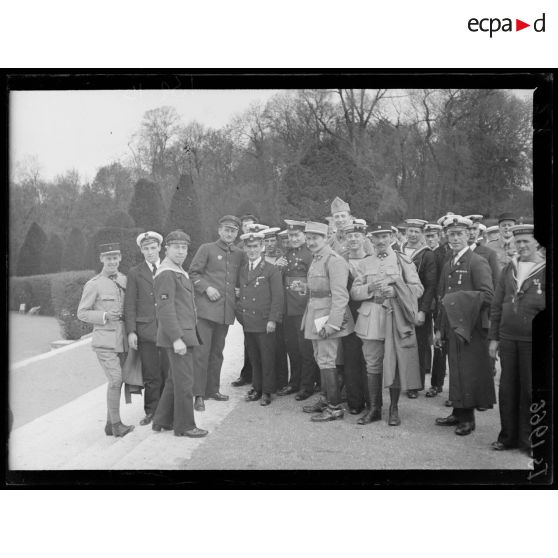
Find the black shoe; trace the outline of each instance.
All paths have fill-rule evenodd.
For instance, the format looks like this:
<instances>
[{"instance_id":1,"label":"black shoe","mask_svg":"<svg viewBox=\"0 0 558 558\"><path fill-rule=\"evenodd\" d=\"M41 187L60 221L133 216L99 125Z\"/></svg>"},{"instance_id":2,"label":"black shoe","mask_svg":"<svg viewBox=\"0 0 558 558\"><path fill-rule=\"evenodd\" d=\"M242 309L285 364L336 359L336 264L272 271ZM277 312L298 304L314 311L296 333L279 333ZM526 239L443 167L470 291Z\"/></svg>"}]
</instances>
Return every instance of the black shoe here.
<instances>
[{"instance_id":1,"label":"black shoe","mask_svg":"<svg viewBox=\"0 0 558 558\"><path fill-rule=\"evenodd\" d=\"M169 431L173 429L173 426L166 426L160 425L153 423L152 426L152 430L157 432L161 432L162 430Z\"/></svg>"},{"instance_id":2,"label":"black shoe","mask_svg":"<svg viewBox=\"0 0 558 558\"><path fill-rule=\"evenodd\" d=\"M455 433L456 435L463 436L469 435L471 432L475 430L475 422L468 421L460 423L457 427L456 426Z\"/></svg>"},{"instance_id":3,"label":"black shoe","mask_svg":"<svg viewBox=\"0 0 558 558\"><path fill-rule=\"evenodd\" d=\"M266 406L270 404L271 403L271 399L270 394L264 394L262 398L261 397L260 405L262 406Z\"/></svg>"},{"instance_id":4,"label":"black shoe","mask_svg":"<svg viewBox=\"0 0 558 558\"><path fill-rule=\"evenodd\" d=\"M360 408L349 408L349 413L353 415L355 415L359 414L363 411L363 407L358 407Z\"/></svg>"},{"instance_id":5,"label":"black shoe","mask_svg":"<svg viewBox=\"0 0 558 558\"><path fill-rule=\"evenodd\" d=\"M113 434L112 429L112 425L109 420L106 424L105 427L105 434L108 436L112 436Z\"/></svg>"},{"instance_id":6,"label":"black shoe","mask_svg":"<svg viewBox=\"0 0 558 558\"><path fill-rule=\"evenodd\" d=\"M117 422L119 423L112 424L112 432L115 437L123 437L134 429L133 425L127 426L129 425L125 425L121 422Z\"/></svg>"},{"instance_id":7,"label":"black shoe","mask_svg":"<svg viewBox=\"0 0 558 558\"><path fill-rule=\"evenodd\" d=\"M312 396L313 394L313 392L306 391L302 390L303 391L298 392L295 397L295 400L300 401L305 400Z\"/></svg>"},{"instance_id":8,"label":"black shoe","mask_svg":"<svg viewBox=\"0 0 558 558\"><path fill-rule=\"evenodd\" d=\"M398 414L398 407L396 406L390 406L389 411L388 425L393 426L399 426L401 423L401 421Z\"/></svg>"},{"instance_id":9,"label":"black shoe","mask_svg":"<svg viewBox=\"0 0 558 558\"><path fill-rule=\"evenodd\" d=\"M435 418L435 424L443 426L455 426L459 424L459 420L458 419L455 415L452 414L447 417L439 418Z\"/></svg>"},{"instance_id":10,"label":"black shoe","mask_svg":"<svg viewBox=\"0 0 558 558\"><path fill-rule=\"evenodd\" d=\"M296 392L297 390L293 387L289 385L287 385L278 391L277 394L279 396L284 396L289 395Z\"/></svg>"},{"instance_id":11,"label":"black shoe","mask_svg":"<svg viewBox=\"0 0 558 558\"><path fill-rule=\"evenodd\" d=\"M491 449L497 451L503 451L513 449L515 449L515 447L506 445L500 441L496 441L491 444Z\"/></svg>"},{"instance_id":12,"label":"black shoe","mask_svg":"<svg viewBox=\"0 0 558 558\"><path fill-rule=\"evenodd\" d=\"M143 426L146 425L150 424L153 418L153 413L148 413L140 422L139 424Z\"/></svg>"},{"instance_id":13,"label":"black shoe","mask_svg":"<svg viewBox=\"0 0 558 558\"><path fill-rule=\"evenodd\" d=\"M442 388L438 387L431 387L425 394L426 397L430 398L435 397L440 393L442 392Z\"/></svg>"},{"instance_id":14,"label":"black shoe","mask_svg":"<svg viewBox=\"0 0 558 558\"><path fill-rule=\"evenodd\" d=\"M321 414L315 415L311 417L311 421L316 422L324 422L337 420L342 419L344 415L344 411L341 405L327 405L324 409Z\"/></svg>"},{"instance_id":15,"label":"black shoe","mask_svg":"<svg viewBox=\"0 0 558 558\"><path fill-rule=\"evenodd\" d=\"M201 412L205 411L205 407L204 400L202 396L195 396L194 410Z\"/></svg>"},{"instance_id":16,"label":"black shoe","mask_svg":"<svg viewBox=\"0 0 558 558\"><path fill-rule=\"evenodd\" d=\"M357 422L357 424L362 425L369 424L373 422L381 420L381 408L370 408Z\"/></svg>"},{"instance_id":17,"label":"black shoe","mask_svg":"<svg viewBox=\"0 0 558 558\"><path fill-rule=\"evenodd\" d=\"M451 400L446 400L444 404L445 404L446 407L451 407L453 406Z\"/></svg>"},{"instance_id":18,"label":"black shoe","mask_svg":"<svg viewBox=\"0 0 558 558\"><path fill-rule=\"evenodd\" d=\"M178 437L184 436L194 438L200 438L205 436L208 434L208 430L200 429L196 427L196 428L180 433L175 433L175 436L180 436Z\"/></svg>"},{"instance_id":19,"label":"black shoe","mask_svg":"<svg viewBox=\"0 0 558 558\"><path fill-rule=\"evenodd\" d=\"M241 377L238 378L238 379L232 382L231 383L232 386L237 387L241 387L250 383L250 382Z\"/></svg>"},{"instance_id":20,"label":"black shoe","mask_svg":"<svg viewBox=\"0 0 558 558\"><path fill-rule=\"evenodd\" d=\"M310 413L321 413L327 406L326 400L322 398L315 403L316 404L310 405L306 405L302 407L303 412Z\"/></svg>"},{"instance_id":21,"label":"black shoe","mask_svg":"<svg viewBox=\"0 0 558 558\"><path fill-rule=\"evenodd\" d=\"M416 390L408 390L407 393L407 397L410 399L414 399L418 398L418 391Z\"/></svg>"},{"instance_id":22,"label":"black shoe","mask_svg":"<svg viewBox=\"0 0 558 558\"><path fill-rule=\"evenodd\" d=\"M212 399L218 401L228 401L230 396L222 394L219 392L217 392L205 398L206 399Z\"/></svg>"},{"instance_id":23,"label":"black shoe","mask_svg":"<svg viewBox=\"0 0 558 558\"><path fill-rule=\"evenodd\" d=\"M254 393L248 393L250 394L246 395L245 400L250 402L253 401L257 401L262 398L262 394L255 391L252 392Z\"/></svg>"}]
</instances>

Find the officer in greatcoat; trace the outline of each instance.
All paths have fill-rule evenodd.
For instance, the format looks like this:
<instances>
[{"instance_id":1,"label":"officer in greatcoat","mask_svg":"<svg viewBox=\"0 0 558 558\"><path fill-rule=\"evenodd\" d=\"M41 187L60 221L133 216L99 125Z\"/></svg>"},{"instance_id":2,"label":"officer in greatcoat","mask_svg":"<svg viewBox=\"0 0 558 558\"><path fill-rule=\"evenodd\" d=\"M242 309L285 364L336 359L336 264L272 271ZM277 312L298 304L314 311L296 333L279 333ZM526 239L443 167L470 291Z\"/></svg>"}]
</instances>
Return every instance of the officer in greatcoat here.
<instances>
[{"instance_id":1,"label":"officer in greatcoat","mask_svg":"<svg viewBox=\"0 0 558 558\"><path fill-rule=\"evenodd\" d=\"M545 308L545 297L546 261L538 249L538 244L534 236L534 226L530 224L513 226L512 231L518 255L503 270L497 286L491 308L490 340L489 351L494 359L499 352L502 366L499 389L499 405L501 428L498 438L492 445L493 450L505 450L517 447L528 454L532 454L532 414L531 410L532 392L532 319Z\"/></svg>"},{"instance_id":2,"label":"officer in greatcoat","mask_svg":"<svg viewBox=\"0 0 558 558\"><path fill-rule=\"evenodd\" d=\"M431 346L433 341L432 304L435 298L437 285L437 274L436 259L434 253L427 245L424 238L424 228L427 222L420 219L408 219L404 222L407 226L406 233L406 240L401 247L401 251L411 258L417 270L424 291L418 302L418 311L415 330L417 339L418 351L420 368L421 390L425 387L425 376L430 373L432 356ZM406 393L409 398L417 398L417 390L410 390Z\"/></svg>"},{"instance_id":3,"label":"officer in greatcoat","mask_svg":"<svg viewBox=\"0 0 558 558\"><path fill-rule=\"evenodd\" d=\"M282 258L277 259L276 265L282 270L285 304L283 327L286 347L290 362L290 378L287 385L278 392L279 397L295 393L295 399L299 401L309 398L314 392L314 385L319 377L319 370L314 358L312 341L305 338L301 326L302 319L308 300L307 275L313 259L312 253L306 245L305 222L296 220L285 220L290 246Z\"/></svg>"},{"instance_id":4,"label":"officer in greatcoat","mask_svg":"<svg viewBox=\"0 0 558 558\"><path fill-rule=\"evenodd\" d=\"M155 295L157 302L157 346L165 349L171 367L153 419L152 429L157 431L174 429L174 435L196 438L207 436L207 430L197 428L194 417L193 398L194 373L193 362L193 349L199 345L199 338L196 327L196 313L193 285L187 272L183 269L182 265L187 256L190 239L189 235L180 229L168 234L165 240L166 256L156 272L154 282Z\"/></svg>"},{"instance_id":5,"label":"officer in greatcoat","mask_svg":"<svg viewBox=\"0 0 558 558\"><path fill-rule=\"evenodd\" d=\"M139 351L141 362L144 387L144 405L145 417L140 421L140 425L146 425L151 422L163 389L169 366L168 358L164 349L156 346L157 329L156 312L156 303L154 291L154 276L160 264L160 253L163 237L155 231L148 231L138 235L136 242L144 257L143 262L129 269L127 277L127 286L124 304L124 314L126 331L130 348Z\"/></svg>"},{"instance_id":6,"label":"officer in greatcoat","mask_svg":"<svg viewBox=\"0 0 558 558\"><path fill-rule=\"evenodd\" d=\"M261 400L260 404L264 406L271 404L271 395L276 389L275 367L276 337L275 338L277 324L281 322L283 310L283 290L280 270L263 257L262 249L264 235L260 232L242 234L247 257L240 270L237 309L237 317L243 327L245 338L245 345L253 369L253 391L245 397L249 401Z\"/></svg>"},{"instance_id":7,"label":"officer in greatcoat","mask_svg":"<svg viewBox=\"0 0 558 558\"><path fill-rule=\"evenodd\" d=\"M488 311L494 294L490 267L485 259L469 249L468 242L468 229L471 224L470 220L458 215L454 215L447 218L444 225L452 255L443 268L437 292L438 310L436 322L435 344L439 345L446 341L447 346L450 376L449 397L452 403L453 413L447 417L436 419L436 424L443 426L455 426L455 433L462 436L470 434L475 428L474 407L492 408L496 401L491 362L488 351L487 331L488 327Z\"/></svg>"},{"instance_id":8,"label":"officer in greatcoat","mask_svg":"<svg viewBox=\"0 0 558 558\"><path fill-rule=\"evenodd\" d=\"M349 298L347 287L349 267L346 261L327 244L328 227L325 223L307 222L305 228L307 246L313 254L313 261L308 271L307 282L309 297L306 309L301 323L306 339L312 340L315 359L320 369L322 392L326 392L315 405L305 406L303 410L310 413L321 412L321 414L313 416L311 420L315 422L336 420L344 416L336 367L337 355L342 337L350 334L354 329L354 322L348 306Z\"/></svg>"},{"instance_id":9,"label":"officer in greatcoat","mask_svg":"<svg viewBox=\"0 0 558 558\"><path fill-rule=\"evenodd\" d=\"M122 382L122 369L125 359L127 348L123 317L126 277L118 269L121 259L120 247L118 243L103 244L99 246L100 260L103 265L102 271L85 284L77 312L77 316L80 320L94 325L93 331L92 346L108 380L107 391L107 422L105 428L105 434L121 437L132 431L135 427L125 425L121 422L120 411L120 402Z\"/></svg>"},{"instance_id":10,"label":"officer in greatcoat","mask_svg":"<svg viewBox=\"0 0 558 558\"><path fill-rule=\"evenodd\" d=\"M234 245L240 225L239 219L231 214L220 218L218 230L219 239L214 242L202 244L193 258L189 270L196 293L196 303L198 319L198 329L202 344L195 349L194 362L195 375L194 392L196 397L195 408L200 411L205 409L204 399L213 399L219 401L227 401L230 397L220 393L220 377L223 360L223 351L229 326L235 322L235 288L237 284L240 266L246 257L243 250Z\"/></svg>"}]
</instances>

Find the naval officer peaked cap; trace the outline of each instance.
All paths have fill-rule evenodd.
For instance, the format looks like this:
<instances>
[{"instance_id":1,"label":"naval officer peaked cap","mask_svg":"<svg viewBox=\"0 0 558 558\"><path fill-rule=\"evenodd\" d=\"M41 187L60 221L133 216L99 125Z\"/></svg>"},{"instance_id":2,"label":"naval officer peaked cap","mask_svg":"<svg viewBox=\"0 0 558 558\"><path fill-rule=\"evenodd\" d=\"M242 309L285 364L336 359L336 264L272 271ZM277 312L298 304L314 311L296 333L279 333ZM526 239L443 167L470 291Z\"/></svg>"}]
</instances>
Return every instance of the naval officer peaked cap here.
<instances>
[{"instance_id":1,"label":"naval officer peaked cap","mask_svg":"<svg viewBox=\"0 0 558 558\"><path fill-rule=\"evenodd\" d=\"M262 224L257 223L253 223L253 224L248 225L248 232L261 232L265 230L269 229L269 226Z\"/></svg>"},{"instance_id":2,"label":"naval officer peaked cap","mask_svg":"<svg viewBox=\"0 0 558 558\"><path fill-rule=\"evenodd\" d=\"M229 226L234 228L239 229L241 225L241 222L239 218L233 215L225 215L219 219L218 224L224 226Z\"/></svg>"},{"instance_id":3,"label":"naval officer peaked cap","mask_svg":"<svg viewBox=\"0 0 558 558\"><path fill-rule=\"evenodd\" d=\"M308 221L305 227L305 233L310 233L319 234L327 237L328 231L328 225L324 223Z\"/></svg>"},{"instance_id":4,"label":"naval officer peaked cap","mask_svg":"<svg viewBox=\"0 0 558 558\"><path fill-rule=\"evenodd\" d=\"M154 231L147 231L137 236L136 242L140 249L143 243L155 241L162 245L163 240L163 236L158 233Z\"/></svg>"},{"instance_id":5,"label":"naval officer peaked cap","mask_svg":"<svg viewBox=\"0 0 558 558\"><path fill-rule=\"evenodd\" d=\"M355 232L360 232L364 234L367 232L367 225L365 219L355 219L350 223L343 227L343 231L346 233Z\"/></svg>"},{"instance_id":6,"label":"naval officer peaked cap","mask_svg":"<svg viewBox=\"0 0 558 558\"><path fill-rule=\"evenodd\" d=\"M438 232L438 233L442 230L442 226L438 224L434 223L427 223L424 227L424 231L425 233Z\"/></svg>"},{"instance_id":7,"label":"naval officer peaked cap","mask_svg":"<svg viewBox=\"0 0 558 558\"><path fill-rule=\"evenodd\" d=\"M405 221L405 225L409 228L413 227L414 228L424 229L425 226L428 222L424 220L420 219L406 219Z\"/></svg>"},{"instance_id":8,"label":"naval officer peaked cap","mask_svg":"<svg viewBox=\"0 0 558 558\"><path fill-rule=\"evenodd\" d=\"M167 235L165 239L165 243L167 246L171 244L183 244L185 243L189 245L191 242L191 238L187 233L180 229L173 231Z\"/></svg>"},{"instance_id":9,"label":"naval officer peaked cap","mask_svg":"<svg viewBox=\"0 0 558 558\"><path fill-rule=\"evenodd\" d=\"M277 234L278 237L283 238L288 237L288 230L283 230L278 233Z\"/></svg>"},{"instance_id":10,"label":"naval officer peaked cap","mask_svg":"<svg viewBox=\"0 0 558 558\"><path fill-rule=\"evenodd\" d=\"M510 228L514 236L522 235L523 234L527 234L534 235L534 225L532 224L523 224L519 225L516 225Z\"/></svg>"},{"instance_id":11,"label":"naval officer peaked cap","mask_svg":"<svg viewBox=\"0 0 558 558\"><path fill-rule=\"evenodd\" d=\"M258 240L263 240L264 236L264 232L259 232L251 231L242 235L241 234L240 239L246 242Z\"/></svg>"},{"instance_id":12,"label":"naval officer peaked cap","mask_svg":"<svg viewBox=\"0 0 558 558\"><path fill-rule=\"evenodd\" d=\"M99 247L99 251L100 255L115 254L119 254L121 253L120 248L120 244L118 243L108 243L106 244L100 244Z\"/></svg>"},{"instance_id":13,"label":"naval officer peaked cap","mask_svg":"<svg viewBox=\"0 0 558 558\"><path fill-rule=\"evenodd\" d=\"M454 215L448 216L444 222L443 226L446 230L453 229L465 229L469 228L473 224L471 220L460 215Z\"/></svg>"},{"instance_id":14,"label":"naval officer peaked cap","mask_svg":"<svg viewBox=\"0 0 558 558\"><path fill-rule=\"evenodd\" d=\"M264 238L269 238L277 236L277 234L280 230L280 228L278 227L268 227L263 231Z\"/></svg>"},{"instance_id":15,"label":"naval officer peaked cap","mask_svg":"<svg viewBox=\"0 0 558 558\"><path fill-rule=\"evenodd\" d=\"M332 216L333 214L341 211L345 211L350 212L350 208L349 204L344 201L341 198L337 197L332 201L331 206L331 212Z\"/></svg>"},{"instance_id":16,"label":"naval officer peaked cap","mask_svg":"<svg viewBox=\"0 0 558 558\"><path fill-rule=\"evenodd\" d=\"M441 217L436 221L438 225L442 225L443 227L443 224L447 217L454 215L455 215L454 212L452 212L448 211L445 215Z\"/></svg>"},{"instance_id":17,"label":"naval officer peaked cap","mask_svg":"<svg viewBox=\"0 0 558 558\"><path fill-rule=\"evenodd\" d=\"M306 222L295 220L291 220L285 219L284 222L286 223L288 231L292 231L299 230L304 232L305 226L306 226Z\"/></svg>"},{"instance_id":18,"label":"naval officer peaked cap","mask_svg":"<svg viewBox=\"0 0 558 558\"><path fill-rule=\"evenodd\" d=\"M371 225L370 225L369 229L371 234L374 234L389 233L393 234L393 231L391 223L387 222L378 222Z\"/></svg>"}]
</instances>

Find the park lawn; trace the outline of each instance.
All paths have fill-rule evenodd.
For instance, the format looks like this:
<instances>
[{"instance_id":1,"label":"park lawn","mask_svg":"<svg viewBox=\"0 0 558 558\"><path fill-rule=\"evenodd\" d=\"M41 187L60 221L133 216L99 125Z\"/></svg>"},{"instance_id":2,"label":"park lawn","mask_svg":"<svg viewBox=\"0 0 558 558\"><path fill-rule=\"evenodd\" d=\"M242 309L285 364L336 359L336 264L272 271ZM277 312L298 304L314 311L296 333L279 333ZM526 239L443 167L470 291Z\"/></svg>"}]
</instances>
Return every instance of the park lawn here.
<instances>
[{"instance_id":1,"label":"park lawn","mask_svg":"<svg viewBox=\"0 0 558 558\"><path fill-rule=\"evenodd\" d=\"M61 339L62 336L58 322L54 317L20 314L16 312L10 312L9 319L9 349L10 363L14 364L20 361L49 351L51 342Z\"/></svg>"}]
</instances>

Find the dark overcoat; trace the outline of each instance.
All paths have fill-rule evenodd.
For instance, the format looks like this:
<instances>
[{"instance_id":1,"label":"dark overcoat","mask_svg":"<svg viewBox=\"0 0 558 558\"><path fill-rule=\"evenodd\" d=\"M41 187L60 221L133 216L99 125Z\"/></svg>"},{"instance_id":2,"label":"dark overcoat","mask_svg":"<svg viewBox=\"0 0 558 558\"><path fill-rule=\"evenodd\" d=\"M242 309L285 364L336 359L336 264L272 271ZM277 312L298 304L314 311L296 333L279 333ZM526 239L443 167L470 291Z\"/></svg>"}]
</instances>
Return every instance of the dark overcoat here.
<instances>
[{"instance_id":1,"label":"dark overcoat","mask_svg":"<svg viewBox=\"0 0 558 558\"><path fill-rule=\"evenodd\" d=\"M235 288L237 284L240 266L246 257L244 252L235 245L228 245L221 240L210 243L202 244L194 256L189 269L190 276L194 285L197 310L199 317L216 323L233 325L235 317ZM211 301L205 292L209 286L216 288L222 296L216 301Z\"/></svg>"},{"instance_id":2,"label":"dark overcoat","mask_svg":"<svg viewBox=\"0 0 558 558\"><path fill-rule=\"evenodd\" d=\"M287 265L282 268L285 293L285 314L289 316L300 316L304 314L308 298L307 279L307 274L313 259L312 253L305 244L301 246L289 249L284 256L287 261Z\"/></svg>"},{"instance_id":3,"label":"dark overcoat","mask_svg":"<svg viewBox=\"0 0 558 558\"><path fill-rule=\"evenodd\" d=\"M501 270L498 260L498 256L496 252L491 248L485 245L478 244L474 250L474 252L480 256L484 257L488 262L491 269L493 283L494 289L495 289L498 282Z\"/></svg>"},{"instance_id":4,"label":"dark overcoat","mask_svg":"<svg viewBox=\"0 0 558 558\"><path fill-rule=\"evenodd\" d=\"M153 274L147 263L143 262L129 269L127 277L127 287L124 302L124 315L126 331L127 334L135 332L140 340L155 343L157 335L156 305Z\"/></svg>"},{"instance_id":5,"label":"dark overcoat","mask_svg":"<svg viewBox=\"0 0 558 558\"><path fill-rule=\"evenodd\" d=\"M454 265L452 256L444 265L438 288L438 309L436 321L436 327L447 344L450 377L449 398L455 408L469 408L480 407L491 408L496 401L491 360L488 353L487 331L488 325L488 311L494 294L491 271L487 260L468 249ZM450 325L444 303L444 296L461 291L476 291L480 293L479 311L470 332L470 341L466 342Z\"/></svg>"},{"instance_id":6,"label":"dark overcoat","mask_svg":"<svg viewBox=\"0 0 558 558\"><path fill-rule=\"evenodd\" d=\"M186 272L164 267L166 260L164 260L157 272L154 282L155 294L157 302L157 318L158 322L157 337L157 345L161 347L172 347L174 341L181 338L188 347L198 346L200 344L196 328L196 311L193 285Z\"/></svg>"},{"instance_id":7,"label":"dark overcoat","mask_svg":"<svg viewBox=\"0 0 558 558\"><path fill-rule=\"evenodd\" d=\"M282 321L284 298L281 273L279 269L262 258L259 264L253 271L249 271L248 261L241 266L239 280L240 296L237 303L237 317L246 332L265 333L268 321L278 322Z\"/></svg>"}]
</instances>

